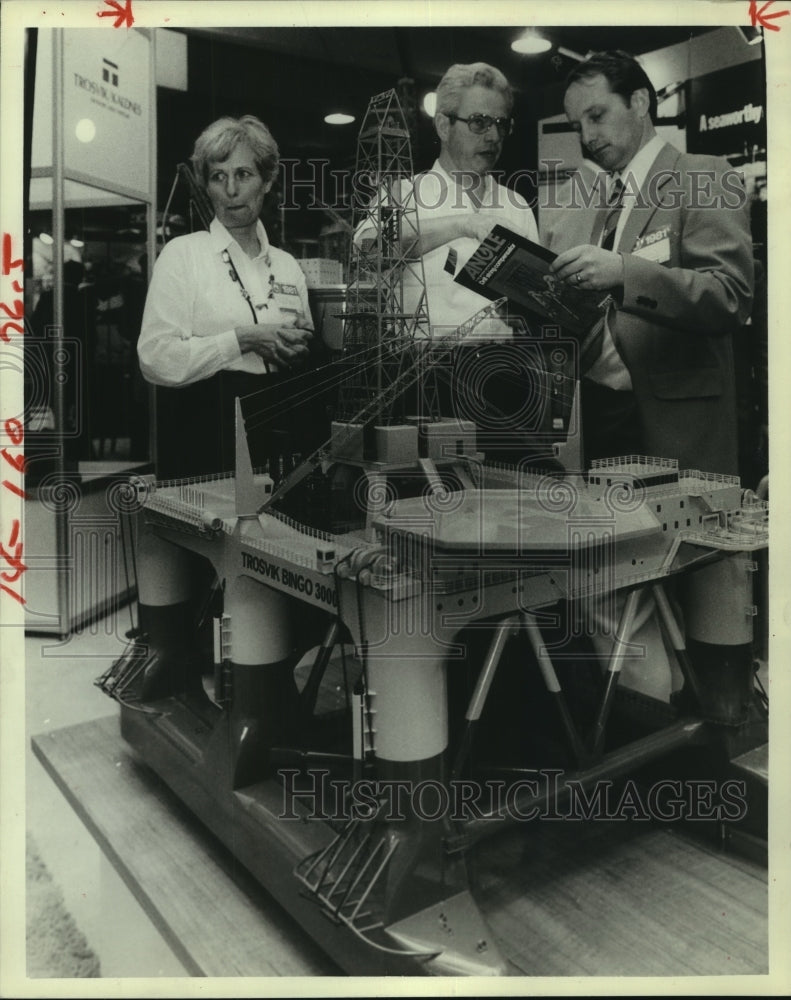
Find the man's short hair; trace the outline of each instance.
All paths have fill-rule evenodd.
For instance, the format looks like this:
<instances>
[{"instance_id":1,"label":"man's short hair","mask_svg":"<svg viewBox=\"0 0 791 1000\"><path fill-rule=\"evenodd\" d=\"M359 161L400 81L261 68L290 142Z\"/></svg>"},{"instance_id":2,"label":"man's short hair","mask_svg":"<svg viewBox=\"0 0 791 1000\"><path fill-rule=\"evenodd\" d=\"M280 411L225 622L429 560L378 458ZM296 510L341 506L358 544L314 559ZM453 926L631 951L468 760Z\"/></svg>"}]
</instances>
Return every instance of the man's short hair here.
<instances>
[{"instance_id":1,"label":"man's short hair","mask_svg":"<svg viewBox=\"0 0 791 1000\"><path fill-rule=\"evenodd\" d=\"M657 119L657 98L655 89L644 69L633 56L623 50L611 50L593 53L572 69L566 80L566 90L573 83L602 74L607 79L611 91L621 95L628 106L632 95L636 90L644 88L648 90L650 119L654 124Z\"/></svg>"},{"instance_id":2,"label":"man's short hair","mask_svg":"<svg viewBox=\"0 0 791 1000\"><path fill-rule=\"evenodd\" d=\"M509 116L513 107L513 91L508 81L501 71L483 62L468 64L454 64L444 74L437 88L436 111L446 115L451 115L457 112L465 89L476 85L497 91L504 97L506 104L506 112Z\"/></svg>"},{"instance_id":3,"label":"man's short hair","mask_svg":"<svg viewBox=\"0 0 791 1000\"><path fill-rule=\"evenodd\" d=\"M205 188L208 182L208 164L214 162L221 162L228 158L240 142L247 144L252 150L257 168L265 184L275 179L279 164L279 148L267 127L254 115L246 115L240 118L223 117L214 122L203 131L196 141L192 157L192 161L197 179Z\"/></svg>"}]
</instances>

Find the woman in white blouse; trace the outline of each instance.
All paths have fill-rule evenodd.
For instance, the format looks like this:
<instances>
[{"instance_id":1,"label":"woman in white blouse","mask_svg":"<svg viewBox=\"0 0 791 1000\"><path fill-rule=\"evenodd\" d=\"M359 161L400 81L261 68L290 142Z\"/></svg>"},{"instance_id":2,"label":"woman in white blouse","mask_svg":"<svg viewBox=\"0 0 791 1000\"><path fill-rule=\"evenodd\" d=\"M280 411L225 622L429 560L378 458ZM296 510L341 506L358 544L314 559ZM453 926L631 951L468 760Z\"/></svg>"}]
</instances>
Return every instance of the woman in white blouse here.
<instances>
[{"instance_id":1,"label":"woman in white blouse","mask_svg":"<svg viewBox=\"0 0 791 1000\"><path fill-rule=\"evenodd\" d=\"M158 393L158 417L168 440L160 440L158 470L159 477L200 474L232 468L234 399L273 386L272 375L301 365L307 356L312 330L305 277L292 255L271 246L260 218L263 202L277 175L280 151L265 124L249 114L239 119L221 118L206 129L197 140L192 158L198 183L204 187L215 213L209 229L174 239L165 246L156 263L148 293L137 350L142 374L152 384L180 390L176 393ZM194 385L203 392L186 393L182 387Z\"/></svg>"}]
</instances>

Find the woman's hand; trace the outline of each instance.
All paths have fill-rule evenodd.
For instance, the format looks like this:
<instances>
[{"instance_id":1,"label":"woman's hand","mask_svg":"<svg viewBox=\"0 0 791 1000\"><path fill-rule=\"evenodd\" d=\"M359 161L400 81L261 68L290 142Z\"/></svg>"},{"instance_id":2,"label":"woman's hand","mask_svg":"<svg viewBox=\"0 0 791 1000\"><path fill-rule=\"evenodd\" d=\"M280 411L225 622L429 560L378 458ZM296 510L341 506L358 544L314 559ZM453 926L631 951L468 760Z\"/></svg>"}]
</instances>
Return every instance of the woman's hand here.
<instances>
[{"instance_id":1,"label":"woman's hand","mask_svg":"<svg viewBox=\"0 0 791 1000\"><path fill-rule=\"evenodd\" d=\"M312 326L302 313L298 313L293 320L286 320L276 323L249 324L235 328L241 353L251 352L257 354L266 362L272 362L281 367L288 368L297 364L306 357L308 350L307 342L312 338Z\"/></svg>"}]
</instances>

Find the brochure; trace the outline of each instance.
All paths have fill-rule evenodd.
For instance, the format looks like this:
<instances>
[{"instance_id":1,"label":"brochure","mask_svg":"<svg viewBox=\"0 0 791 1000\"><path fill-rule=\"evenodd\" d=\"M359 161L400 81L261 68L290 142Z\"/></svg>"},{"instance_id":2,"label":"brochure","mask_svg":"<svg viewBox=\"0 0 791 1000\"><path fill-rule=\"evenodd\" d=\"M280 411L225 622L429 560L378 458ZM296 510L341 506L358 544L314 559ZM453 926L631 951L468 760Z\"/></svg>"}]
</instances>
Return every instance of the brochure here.
<instances>
[{"instance_id":1,"label":"brochure","mask_svg":"<svg viewBox=\"0 0 791 1000\"><path fill-rule=\"evenodd\" d=\"M578 289L557 279L548 269L557 255L503 226L496 225L455 277L455 281L492 300L504 297L529 319L538 319L544 324L558 325L566 332L583 338L603 316L611 299L609 292Z\"/></svg>"}]
</instances>

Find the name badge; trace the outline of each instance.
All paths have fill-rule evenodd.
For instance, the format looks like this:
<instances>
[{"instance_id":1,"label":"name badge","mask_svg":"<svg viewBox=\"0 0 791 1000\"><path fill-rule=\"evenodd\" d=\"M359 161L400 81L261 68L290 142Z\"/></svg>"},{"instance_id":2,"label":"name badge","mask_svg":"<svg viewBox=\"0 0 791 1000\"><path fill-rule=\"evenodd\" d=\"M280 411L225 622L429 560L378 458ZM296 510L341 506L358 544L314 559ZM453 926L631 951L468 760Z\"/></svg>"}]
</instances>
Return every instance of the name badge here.
<instances>
[{"instance_id":1,"label":"name badge","mask_svg":"<svg viewBox=\"0 0 791 1000\"><path fill-rule=\"evenodd\" d=\"M270 286L272 303L281 313L290 314L296 314L302 310L302 303L296 286L275 282Z\"/></svg>"},{"instance_id":2,"label":"name badge","mask_svg":"<svg viewBox=\"0 0 791 1000\"><path fill-rule=\"evenodd\" d=\"M668 237L647 246L642 247L633 251L633 255L640 257L641 259L653 261L659 263L667 263L670 259L670 241Z\"/></svg>"},{"instance_id":3,"label":"name badge","mask_svg":"<svg viewBox=\"0 0 791 1000\"><path fill-rule=\"evenodd\" d=\"M644 259L660 263L664 263L670 261L670 227L666 226L640 237L635 244L631 253Z\"/></svg>"}]
</instances>

